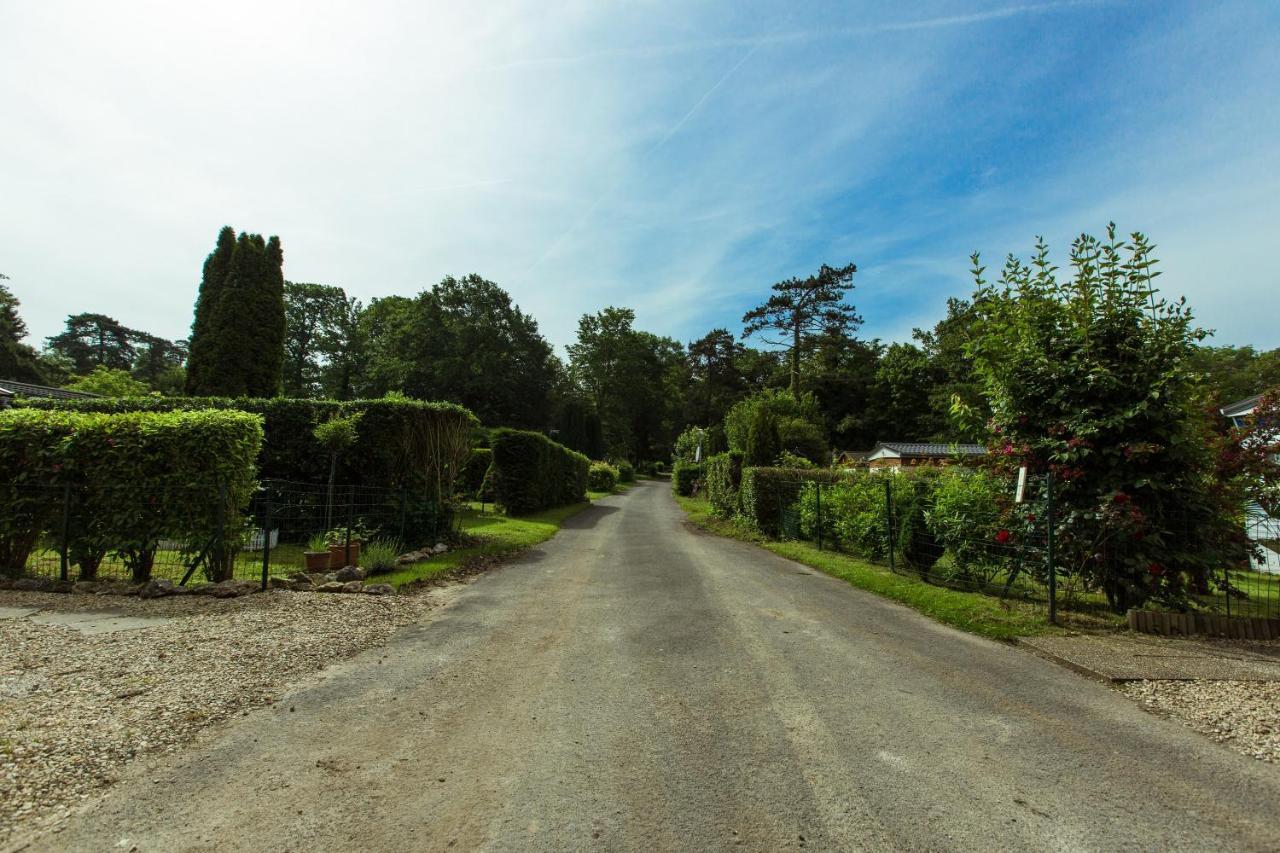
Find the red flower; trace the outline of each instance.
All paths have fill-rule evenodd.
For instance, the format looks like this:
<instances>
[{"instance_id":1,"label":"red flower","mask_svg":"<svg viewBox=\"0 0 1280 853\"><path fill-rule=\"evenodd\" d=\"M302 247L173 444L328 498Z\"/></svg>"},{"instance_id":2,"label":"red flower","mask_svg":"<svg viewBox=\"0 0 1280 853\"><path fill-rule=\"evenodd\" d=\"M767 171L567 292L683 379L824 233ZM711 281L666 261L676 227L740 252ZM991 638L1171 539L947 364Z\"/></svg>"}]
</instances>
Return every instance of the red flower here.
<instances>
[{"instance_id":1,"label":"red flower","mask_svg":"<svg viewBox=\"0 0 1280 853\"><path fill-rule=\"evenodd\" d=\"M1128 503L1130 500L1130 496L1123 492L1117 492L1113 497L1113 503L1120 505Z\"/></svg>"},{"instance_id":2,"label":"red flower","mask_svg":"<svg viewBox=\"0 0 1280 853\"><path fill-rule=\"evenodd\" d=\"M1154 576L1160 576L1164 574L1165 570L1159 563L1153 562L1148 565L1148 572Z\"/></svg>"},{"instance_id":3,"label":"red flower","mask_svg":"<svg viewBox=\"0 0 1280 853\"><path fill-rule=\"evenodd\" d=\"M1000 529L995 536L996 543L1003 544L1008 542L1011 536L1010 532L1005 529Z\"/></svg>"},{"instance_id":4,"label":"red flower","mask_svg":"<svg viewBox=\"0 0 1280 853\"><path fill-rule=\"evenodd\" d=\"M1033 523L1037 520L1037 516L1034 514L1026 514L1026 521Z\"/></svg>"}]
</instances>

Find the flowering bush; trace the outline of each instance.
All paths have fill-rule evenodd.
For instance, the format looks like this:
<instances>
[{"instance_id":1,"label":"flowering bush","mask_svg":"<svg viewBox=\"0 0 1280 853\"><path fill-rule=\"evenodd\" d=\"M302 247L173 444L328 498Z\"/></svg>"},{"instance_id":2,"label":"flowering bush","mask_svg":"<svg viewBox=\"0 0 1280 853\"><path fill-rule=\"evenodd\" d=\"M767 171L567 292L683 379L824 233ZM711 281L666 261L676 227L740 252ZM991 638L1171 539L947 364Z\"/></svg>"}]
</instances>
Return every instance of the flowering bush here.
<instances>
[{"instance_id":1,"label":"flowering bush","mask_svg":"<svg viewBox=\"0 0 1280 853\"><path fill-rule=\"evenodd\" d=\"M1188 586L1204 588L1210 573L1240 559L1247 544L1231 532L1239 528L1233 494L1218 488L1209 426L1188 357L1206 333L1195 327L1185 300L1169 301L1158 295L1152 246L1141 233L1121 241L1110 225L1105 243L1084 234L1071 245L1072 278L1060 281L1041 240L1029 265L1010 257L996 286L987 284L975 254L977 332L968 349L994 413L989 424L996 465L1008 472L1024 464L1034 473L1051 472L1056 480L1060 565L1105 593L1113 610L1120 612L1154 598L1176 605L1185 602Z\"/></svg>"}]
</instances>

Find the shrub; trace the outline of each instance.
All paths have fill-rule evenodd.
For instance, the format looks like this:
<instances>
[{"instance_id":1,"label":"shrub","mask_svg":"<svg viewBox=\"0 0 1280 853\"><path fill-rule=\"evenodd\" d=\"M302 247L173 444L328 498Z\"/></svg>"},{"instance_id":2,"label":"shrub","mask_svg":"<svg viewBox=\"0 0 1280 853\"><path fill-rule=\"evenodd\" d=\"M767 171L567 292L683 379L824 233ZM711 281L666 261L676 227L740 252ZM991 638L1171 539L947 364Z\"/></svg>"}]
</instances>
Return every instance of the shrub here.
<instances>
[{"instance_id":1,"label":"shrub","mask_svg":"<svg viewBox=\"0 0 1280 853\"><path fill-rule=\"evenodd\" d=\"M693 495L703 475L703 465L678 459L672 470L672 486L676 494L687 497Z\"/></svg>"},{"instance_id":2,"label":"shrub","mask_svg":"<svg viewBox=\"0 0 1280 853\"><path fill-rule=\"evenodd\" d=\"M674 461L694 462L699 444L705 442L705 430L695 426L689 426L677 437L674 447ZM706 453L705 445L702 452Z\"/></svg>"},{"instance_id":3,"label":"shrub","mask_svg":"<svg viewBox=\"0 0 1280 853\"><path fill-rule=\"evenodd\" d=\"M59 513L64 494L71 498L67 544L88 577L104 554L114 551L129 566L136 580L147 580L159 540L172 538L198 545L210 553L210 572L217 580L227 576L242 527L239 517L257 486L254 463L262 442L261 418L246 413L207 411L107 414L20 410L0 414L0 459L5 464L26 460L20 475L0 491L4 571L18 575L43 528ZM52 498L54 507L39 506Z\"/></svg>"},{"instance_id":4,"label":"shrub","mask_svg":"<svg viewBox=\"0 0 1280 853\"><path fill-rule=\"evenodd\" d=\"M705 464L705 479L708 499L715 514L727 518L738 514L740 507L739 493L744 455L741 451L729 451L710 457Z\"/></svg>"},{"instance_id":5,"label":"shrub","mask_svg":"<svg viewBox=\"0 0 1280 853\"><path fill-rule=\"evenodd\" d=\"M740 497L742 515L759 531L769 536L779 536L783 512L795 503L800 493L802 485L807 482L833 483L839 479L839 474L833 471L810 469L787 469L767 467L743 467L741 476Z\"/></svg>"},{"instance_id":6,"label":"shrub","mask_svg":"<svg viewBox=\"0 0 1280 853\"><path fill-rule=\"evenodd\" d=\"M874 560L887 559L889 547L887 487L892 493L895 555L900 563L927 572L937 560L941 550L924 528L924 515L932 494L935 477L933 471L902 471L893 475L860 471L841 473L837 481L823 488L821 499L821 530L823 539L838 548ZM807 538L816 538L819 527L818 498L814 484L806 484L799 494L796 505L801 533Z\"/></svg>"},{"instance_id":7,"label":"shrub","mask_svg":"<svg viewBox=\"0 0 1280 853\"><path fill-rule=\"evenodd\" d=\"M806 469L811 469L819 467L809 458L795 454L788 450L784 450L777 456L776 467Z\"/></svg>"},{"instance_id":8,"label":"shrub","mask_svg":"<svg viewBox=\"0 0 1280 853\"><path fill-rule=\"evenodd\" d=\"M1155 598L1169 606L1185 606L1188 588L1207 590L1209 573L1244 559L1248 545L1239 534L1239 504L1215 483L1213 453L1191 358L1206 332L1195 327L1185 300L1166 301L1155 288L1153 246L1142 233L1119 239L1112 224L1104 241L1083 234L1071 245L1071 279L1060 281L1041 240L1028 264L1010 257L996 286L985 282L977 254L974 258L976 329L966 349L991 408L991 442L1010 471L1023 464L1033 473L1053 472L1058 510L1057 552L1065 565L1103 592L1117 614Z\"/></svg>"},{"instance_id":9,"label":"shrub","mask_svg":"<svg viewBox=\"0 0 1280 853\"><path fill-rule=\"evenodd\" d=\"M492 476L495 499L510 513L517 515L584 500L590 463L586 456L572 451L537 432L506 429L494 431L492 442Z\"/></svg>"},{"instance_id":10,"label":"shrub","mask_svg":"<svg viewBox=\"0 0 1280 853\"><path fill-rule=\"evenodd\" d=\"M932 496L931 505L924 515L927 528L951 555L959 575L967 578L973 565L990 557L991 547L1008 514L1013 499L1002 479L980 471L950 470L938 477Z\"/></svg>"},{"instance_id":11,"label":"shrub","mask_svg":"<svg viewBox=\"0 0 1280 853\"><path fill-rule=\"evenodd\" d=\"M635 467L628 461L624 459L622 460L616 460L612 463L618 473L618 481L621 483L630 483L635 481Z\"/></svg>"},{"instance_id":12,"label":"shrub","mask_svg":"<svg viewBox=\"0 0 1280 853\"><path fill-rule=\"evenodd\" d=\"M746 464L759 467L775 465L781 449L781 445L776 416L765 406L757 406L755 411L753 420L749 428L745 454Z\"/></svg>"},{"instance_id":13,"label":"shrub","mask_svg":"<svg viewBox=\"0 0 1280 853\"><path fill-rule=\"evenodd\" d=\"M607 462L591 462L588 472L588 487L591 491L600 492L611 492L617 485L619 481L619 471Z\"/></svg>"},{"instance_id":14,"label":"shrub","mask_svg":"<svg viewBox=\"0 0 1280 853\"><path fill-rule=\"evenodd\" d=\"M398 566L398 557L400 553L400 543L391 538L379 537L362 545L360 560L369 574L382 574L395 570Z\"/></svg>"},{"instance_id":15,"label":"shrub","mask_svg":"<svg viewBox=\"0 0 1280 853\"><path fill-rule=\"evenodd\" d=\"M816 397L812 393L803 392L796 397L786 390L770 389L739 401L727 413L724 420L724 431L729 449L746 451L750 429L759 408L769 409L779 427L784 449L790 443L801 444L800 427L792 425L794 421L806 423L813 427L825 450L822 413ZM821 464L822 459L812 460ZM799 455L809 455L799 451Z\"/></svg>"},{"instance_id":16,"label":"shrub","mask_svg":"<svg viewBox=\"0 0 1280 853\"><path fill-rule=\"evenodd\" d=\"M492 464L493 454L491 448L485 447L479 447L472 449L462 472L459 485L460 490L468 497L478 497L482 490L486 474Z\"/></svg>"}]
</instances>

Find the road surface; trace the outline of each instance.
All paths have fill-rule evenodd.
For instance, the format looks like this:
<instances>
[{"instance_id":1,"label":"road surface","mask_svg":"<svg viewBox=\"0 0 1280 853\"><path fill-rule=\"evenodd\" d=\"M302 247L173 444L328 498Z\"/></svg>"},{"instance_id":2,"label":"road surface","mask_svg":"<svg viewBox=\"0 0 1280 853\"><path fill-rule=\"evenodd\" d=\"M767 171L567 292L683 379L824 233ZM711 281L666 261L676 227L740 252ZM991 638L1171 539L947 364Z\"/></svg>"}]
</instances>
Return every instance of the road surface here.
<instances>
[{"instance_id":1,"label":"road surface","mask_svg":"<svg viewBox=\"0 0 1280 853\"><path fill-rule=\"evenodd\" d=\"M643 483L626 495L606 499L572 519L557 538L460 589L452 603L383 648L335 667L271 708L252 713L176 759L135 766L106 797L74 816L67 828L32 845L34 850L543 850L1280 849L1280 769L1248 760L1169 721L1148 715L1117 693L1024 652L942 627L913 612L747 545L706 535L687 524L663 483Z\"/></svg>"}]
</instances>

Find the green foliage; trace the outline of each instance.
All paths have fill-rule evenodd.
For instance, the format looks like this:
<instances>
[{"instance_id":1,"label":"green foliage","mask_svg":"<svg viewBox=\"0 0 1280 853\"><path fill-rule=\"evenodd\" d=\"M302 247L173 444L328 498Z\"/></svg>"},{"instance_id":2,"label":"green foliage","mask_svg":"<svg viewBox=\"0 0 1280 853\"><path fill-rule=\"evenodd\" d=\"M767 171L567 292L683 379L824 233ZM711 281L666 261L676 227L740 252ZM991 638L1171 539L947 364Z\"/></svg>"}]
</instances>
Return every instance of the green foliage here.
<instances>
[{"instance_id":1,"label":"green foliage","mask_svg":"<svg viewBox=\"0 0 1280 853\"><path fill-rule=\"evenodd\" d=\"M680 427L681 399L687 369L683 347L679 342L633 328L635 316L631 309L610 307L595 314L584 315L579 322L576 342L569 346L571 377L594 405L601 422L607 454L633 459L656 458L670 454L672 439Z\"/></svg>"},{"instance_id":2,"label":"green foliage","mask_svg":"<svg viewBox=\"0 0 1280 853\"><path fill-rule=\"evenodd\" d=\"M779 467L797 469L814 469L820 467L807 457L797 455L788 450L784 450L777 456L776 465Z\"/></svg>"},{"instance_id":3,"label":"green foliage","mask_svg":"<svg viewBox=\"0 0 1280 853\"><path fill-rule=\"evenodd\" d=\"M729 451L707 458L705 465L705 476L707 496L713 510L718 516L727 518L737 515L740 510L740 486L744 455L741 451Z\"/></svg>"},{"instance_id":4,"label":"green foliage","mask_svg":"<svg viewBox=\"0 0 1280 853\"><path fill-rule=\"evenodd\" d=\"M0 273L0 377L23 382L41 383L48 381L35 350L23 342L28 330L18 311L20 302L4 282L8 277Z\"/></svg>"},{"instance_id":5,"label":"green foliage","mask_svg":"<svg viewBox=\"0 0 1280 853\"><path fill-rule=\"evenodd\" d=\"M822 428L823 418L817 397L809 392L802 393L797 397L784 390L769 389L742 400L731 408L725 418L724 428L729 449L747 452L751 426L759 420L758 410L765 409L771 414L778 431L778 450L763 464L772 464L778 453L785 448L818 464L827 464L827 447Z\"/></svg>"},{"instance_id":6,"label":"green foliage","mask_svg":"<svg viewBox=\"0 0 1280 853\"><path fill-rule=\"evenodd\" d=\"M333 417L317 425L312 432L318 444L331 454L337 455L355 446L359 437L359 425L363 412L357 411L349 415Z\"/></svg>"},{"instance_id":7,"label":"green foliage","mask_svg":"<svg viewBox=\"0 0 1280 853\"><path fill-rule=\"evenodd\" d=\"M479 424L469 411L453 404L400 399L357 400L344 403L325 400L144 397L123 399L23 400L17 406L87 412L182 411L197 409L239 410L262 415L265 437L258 463L261 477L301 483L326 483L332 459L314 435L315 426L332 418L361 413L358 437L354 446L337 460L336 483L404 490L408 493L410 519L405 536L433 536L451 513L448 503L455 481L470 451L471 433Z\"/></svg>"},{"instance_id":8,"label":"green foliage","mask_svg":"<svg viewBox=\"0 0 1280 853\"><path fill-rule=\"evenodd\" d=\"M677 458L672 470L672 485L674 492L678 495L688 497L694 493L703 476L703 465Z\"/></svg>"},{"instance_id":9,"label":"green foliage","mask_svg":"<svg viewBox=\"0 0 1280 853\"><path fill-rule=\"evenodd\" d=\"M213 545L215 577L224 577L240 534L239 517L257 485L254 464L262 442L261 418L243 412L193 411L158 413L95 414L19 409L0 414L0 461L18 465L16 476L0 491L0 555L5 573L18 574L40 533L60 511L64 485L70 485L72 527L69 531L70 552L87 558L114 551L131 567L135 580L147 580L159 539L176 538L197 546Z\"/></svg>"},{"instance_id":10,"label":"green foliage","mask_svg":"<svg viewBox=\"0 0 1280 853\"><path fill-rule=\"evenodd\" d=\"M401 551L400 544L396 540L385 537L378 537L362 544L360 556L360 562L369 574L384 574L395 570L399 567L398 558Z\"/></svg>"},{"instance_id":11,"label":"green foliage","mask_svg":"<svg viewBox=\"0 0 1280 853\"><path fill-rule=\"evenodd\" d=\"M635 468L630 462L624 459L620 459L611 461L611 463L618 473L618 483L631 483L635 481Z\"/></svg>"},{"instance_id":12,"label":"green foliage","mask_svg":"<svg viewBox=\"0 0 1280 853\"><path fill-rule=\"evenodd\" d=\"M808 469L786 469L770 467L744 467L741 474L740 497L741 513L756 530L768 536L777 537L781 531L783 512L795 503L804 484L808 482L832 483L837 481L840 475L835 471Z\"/></svg>"},{"instance_id":13,"label":"green foliage","mask_svg":"<svg viewBox=\"0 0 1280 853\"><path fill-rule=\"evenodd\" d=\"M1053 471L1058 485L1059 550L1067 569L1104 593L1117 613L1154 598L1176 607L1186 599L1188 586L1204 588L1209 572L1242 558L1246 544L1237 536L1237 555L1223 551L1239 510L1212 487L1212 459L1190 359L1205 333L1194 327L1184 300L1169 302L1157 294L1152 246L1141 233L1120 241L1111 225L1104 243L1084 234L1071 245L1072 278L1061 282L1041 240L1029 266L1010 256L997 286L987 285L975 254L976 304L980 327L968 349L992 407L991 439L1008 465L1026 464L1033 472Z\"/></svg>"},{"instance_id":14,"label":"green foliage","mask_svg":"<svg viewBox=\"0 0 1280 853\"><path fill-rule=\"evenodd\" d=\"M492 475L495 498L510 514L519 515L557 506L579 502L585 499L590 461L583 455L570 450L540 433L508 429L494 431L492 442Z\"/></svg>"},{"instance_id":15,"label":"green foliage","mask_svg":"<svg viewBox=\"0 0 1280 853\"><path fill-rule=\"evenodd\" d=\"M986 472L957 469L949 469L938 476L925 519L928 530L936 537L938 544L950 553L955 566L961 576L968 576L975 565L988 558L999 531L1009 524L1013 498L1006 479Z\"/></svg>"},{"instance_id":16,"label":"green foliage","mask_svg":"<svg viewBox=\"0 0 1280 853\"><path fill-rule=\"evenodd\" d=\"M745 453L745 464L752 466L769 466L774 465L782 448L777 419L767 406L757 406L753 420L749 429Z\"/></svg>"},{"instance_id":17,"label":"green foliage","mask_svg":"<svg viewBox=\"0 0 1280 853\"><path fill-rule=\"evenodd\" d=\"M596 492L611 492L617 485L619 481L619 472L615 467L605 462L593 461L590 465L588 472L588 490Z\"/></svg>"},{"instance_id":18,"label":"green foliage","mask_svg":"<svg viewBox=\"0 0 1280 853\"><path fill-rule=\"evenodd\" d=\"M223 228L214 252L206 260L203 278L196 305L187 378L188 394L272 396L280 392L284 352L286 319L285 312L282 250L278 236L265 241L261 235L245 233L235 236L231 228Z\"/></svg>"},{"instance_id":19,"label":"green foliage","mask_svg":"<svg viewBox=\"0 0 1280 853\"><path fill-rule=\"evenodd\" d=\"M314 553L327 552L329 541L327 533L315 533L307 540L307 551Z\"/></svg>"},{"instance_id":20,"label":"green foliage","mask_svg":"<svg viewBox=\"0 0 1280 853\"><path fill-rule=\"evenodd\" d=\"M322 366L320 357L334 346L333 338L340 334L339 325L349 303L342 288L312 283L297 283L285 281L284 286L285 314L286 319L284 344L285 350L282 372L283 390L287 397L313 397L319 393Z\"/></svg>"},{"instance_id":21,"label":"green foliage","mask_svg":"<svg viewBox=\"0 0 1280 853\"><path fill-rule=\"evenodd\" d=\"M833 268L824 264L818 273L805 279L792 278L772 285L773 295L764 303L743 315L744 337L764 332L774 336L764 339L769 343L785 347L789 352L791 364L790 390L793 396L800 393L800 367L804 349L816 335L850 335L862 322L853 306L844 301L852 287L852 279L857 267L852 263L840 268Z\"/></svg>"},{"instance_id":22,"label":"green foliage","mask_svg":"<svg viewBox=\"0 0 1280 853\"><path fill-rule=\"evenodd\" d=\"M107 397L131 397L144 396L150 393L148 385L135 379L125 370L98 366L90 373L66 385L68 390L94 394Z\"/></svg>"},{"instance_id":23,"label":"green foliage","mask_svg":"<svg viewBox=\"0 0 1280 853\"><path fill-rule=\"evenodd\" d=\"M674 461L684 461L690 463L695 461L699 444L703 445L704 459L707 451L705 444L707 431L700 427L690 426L680 433L674 443Z\"/></svg>"},{"instance_id":24,"label":"green foliage","mask_svg":"<svg viewBox=\"0 0 1280 853\"><path fill-rule=\"evenodd\" d=\"M892 495L896 560L926 572L936 561L940 552L925 526L925 512L931 504L938 471L927 468L919 470L904 470L892 475L869 470L845 471L823 488L819 515L816 488L810 483L799 494L796 505L802 534L807 538L817 538L820 515L822 538L830 545L869 559L881 560L887 558L889 546L888 525L889 490Z\"/></svg>"},{"instance_id":25,"label":"green foliage","mask_svg":"<svg viewBox=\"0 0 1280 853\"><path fill-rule=\"evenodd\" d=\"M463 470L460 483L460 489L464 494L474 497L481 493L485 478L492 464L493 456L492 448L482 447L472 449Z\"/></svg>"}]
</instances>

